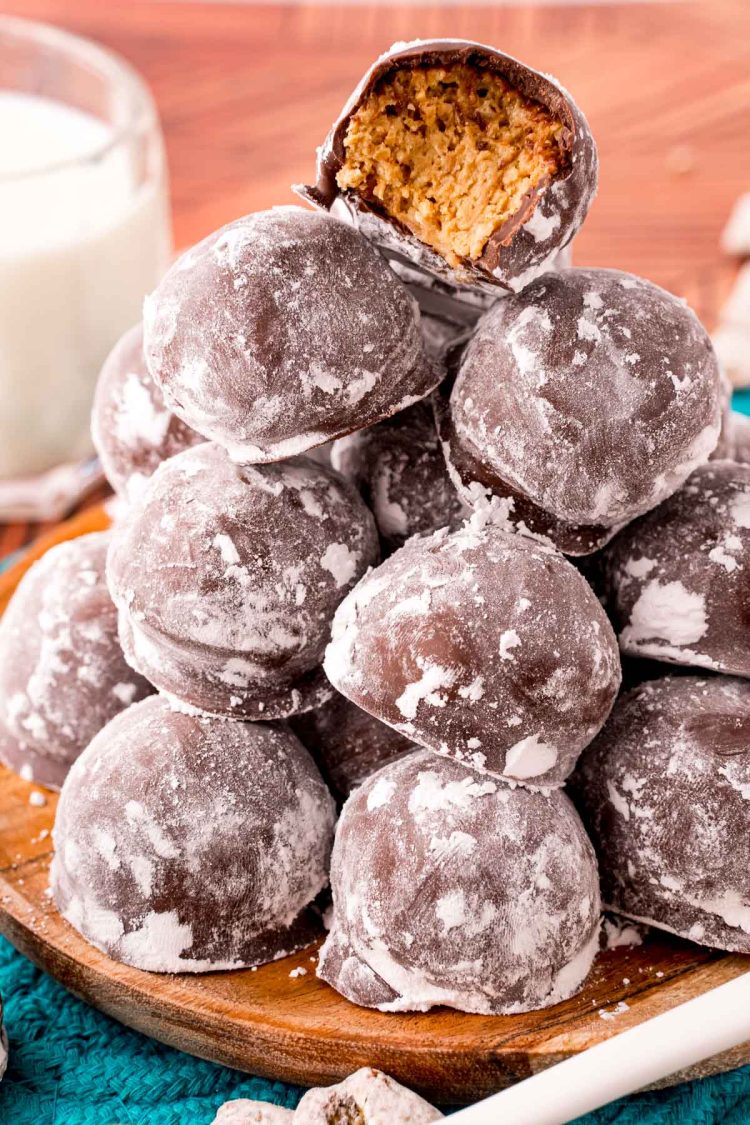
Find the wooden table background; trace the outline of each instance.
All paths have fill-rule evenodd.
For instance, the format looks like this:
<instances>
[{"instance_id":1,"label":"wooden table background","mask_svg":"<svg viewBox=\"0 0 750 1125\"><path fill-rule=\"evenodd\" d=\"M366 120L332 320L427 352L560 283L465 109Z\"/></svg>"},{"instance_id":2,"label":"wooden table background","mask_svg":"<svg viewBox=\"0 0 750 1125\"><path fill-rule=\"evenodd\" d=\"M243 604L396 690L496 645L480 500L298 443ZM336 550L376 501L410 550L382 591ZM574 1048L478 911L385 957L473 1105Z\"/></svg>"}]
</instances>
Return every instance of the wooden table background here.
<instances>
[{"instance_id":1,"label":"wooden table background","mask_svg":"<svg viewBox=\"0 0 750 1125\"><path fill-rule=\"evenodd\" d=\"M132 0L2 0L3 12L48 21L102 42L129 58L151 84L162 116L170 165L176 246L186 246L243 213L294 200L288 185L313 176L315 149L367 63L394 41L433 36L459 36L488 42L560 77L588 115L601 152L600 194L576 243L575 262L624 268L646 276L687 298L710 328L737 265L721 257L717 240L735 197L750 187L750 0L700 0L694 3L601 3L596 5L382 6L263 5ZM38 530L27 525L0 526L0 555L21 546Z\"/></svg>"}]
</instances>

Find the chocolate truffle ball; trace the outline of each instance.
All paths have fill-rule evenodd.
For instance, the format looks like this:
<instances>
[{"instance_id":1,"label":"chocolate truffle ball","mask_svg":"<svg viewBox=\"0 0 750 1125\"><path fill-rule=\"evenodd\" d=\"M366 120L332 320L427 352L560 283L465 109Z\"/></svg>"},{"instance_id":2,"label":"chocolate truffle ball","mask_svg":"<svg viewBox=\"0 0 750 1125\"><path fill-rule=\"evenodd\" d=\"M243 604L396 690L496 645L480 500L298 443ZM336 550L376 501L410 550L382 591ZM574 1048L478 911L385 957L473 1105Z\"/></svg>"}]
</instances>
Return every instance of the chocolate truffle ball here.
<instances>
[{"instance_id":1,"label":"chocolate truffle ball","mask_svg":"<svg viewBox=\"0 0 750 1125\"><path fill-rule=\"evenodd\" d=\"M409 739L353 704L336 692L331 700L315 709L289 719L291 727L313 756L327 782L335 793L344 798L367 777L385 764L419 748Z\"/></svg>"},{"instance_id":2,"label":"chocolate truffle ball","mask_svg":"<svg viewBox=\"0 0 750 1125\"><path fill-rule=\"evenodd\" d=\"M309 1090L300 1101L294 1116L295 1125L345 1125L350 1122L360 1125L425 1125L443 1118L443 1114L413 1092L378 1070L364 1066L336 1085Z\"/></svg>"},{"instance_id":3,"label":"chocolate truffle ball","mask_svg":"<svg viewBox=\"0 0 750 1125\"><path fill-rule=\"evenodd\" d=\"M555 80L490 47L462 40L435 40L396 45L376 61L354 91L319 152L317 184L296 190L314 204L348 216L363 234L392 255L457 286L519 290L535 276L548 269L582 224L597 187L598 158L588 124L570 96Z\"/></svg>"},{"instance_id":4,"label":"chocolate truffle ball","mask_svg":"<svg viewBox=\"0 0 750 1125\"><path fill-rule=\"evenodd\" d=\"M602 545L617 528L660 503L678 489L693 469L707 460L718 439L721 405L719 374L709 338L692 312L678 299L646 281L615 270L571 269L539 278L520 296L499 301L482 319L464 354L450 398L450 457L470 496L472 482L513 503L516 520L551 538L567 554L586 554Z\"/></svg>"},{"instance_id":5,"label":"chocolate truffle ball","mask_svg":"<svg viewBox=\"0 0 750 1125\"><path fill-rule=\"evenodd\" d=\"M622 651L635 656L648 656L671 663L699 666L727 673L750 676L750 594L745 577L750 566L750 465L716 461L696 469L683 488L658 507L622 531L604 553L604 580L610 611Z\"/></svg>"},{"instance_id":6,"label":"chocolate truffle ball","mask_svg":"<svg viewBox=\"0 0 750 1125\"><path fill-rule=\"evenodd\" d=\"M238 466L218 445L203 443L161 464L139 504L117 529L109 555L108 574L111 592L120 613L120 636L128 661L164 692L203 712L249 719L276 719L316 706L333 694L320 668L335 608L377 557L377 537L372 517L355 490L333 471L304 458L269 466Z\"/></svg>"},{"instance_id":7,"label":"chocolate truffle ball","mask_svg":"<svg viewBox=\"0 0 750 1125\"><path fill-rule=\"evenodd\" d=\"M117 613L109 595L105 579L105 563L110 534L97 532L64 542L51 549L25 574L0 621L0 757L4 763L27 779L57 790L73 762L106 723L131 703L151 693L151 686L127 666L117 636Z\"/></svg>"},{"instance_id":8,"label":"chocolate truffle ball","mask_svg":"<svg viewBox=\"0 0 750 1125\"><path fill-rule=\"evenodd\" d=\"M582 757L574 778L574 796L599 856L604 904L621 914L648 923L703 944L750 954L750 684L743 680L721 676L708 678L668 676L639 686L619 699L606 726Z\"/></svg>"},{"instance_id":9,"label":"chocolate truffle ball","mask_svg":"<svg viewBox=\"0 0 750 1125\"><path fill-rule=\"evenodd\" d=\"M569 799L559 789L546 794L511 788L449 760L422 751L385 767L356 790L345 806L337 827L331 871L334 905L333 926L321 951L318 974L351 1001L385 1011L425 1011L437 1004L483 1014L511 1014L546 1007L574 994L585 980L598 947L600 901L596 862L591 844Z\"/></svg>"},{"instance_id":10,"label":"chocolate truffle ball","mask_svg":"<svg viewBox=\"0 0 750 1125\"><path fill-rule=\"evenodd\" d=\"M372 246L346 225L328 216L288 206L243 217L205 239L175 263L144 307L145 354L151 374L161 388L168 406L191 427L229 449L237 460L254 463L279 461L385 418L428 394L440 380L440 370L423 349L417 304Z\"/></svg>"},{"instance_id":11,"label":"chocolate truffle ball","mask_svg":"<svg viewBox=\"0 0 750 1125\"><path fill-rule=\"evenodd\" d=\"M450 479L437 435L432 409L428 403L419 403L389 420L338 440L332 450L332 465L356 485L373 513L385 553L400 546L413 535L432 532L443 527L458 528L469 513Z\"/></svg>"},{"instance_id":12,"label":"chocolate truffle ball","mask_svg":"<svg viewBox=\"0 0 750 1125\"><path fill-rule=\"evenodd\" d=\"M336 688L359 706L427 748L508 780L541 787L560 786L572 769L581 750L603 726L621 682L616 641L602 607L583 577L560 555L538 543L494 526L468 526L458 532L413 540L364 578L338 609L324 669Z\"/></svg>"},{"instance_id":13,"label":"chocolate truffle ball","mask_svg":"<svg viewBox=\"0 0 750 1125\"><path fill-rule=\"evenodd\" d=\"M165 698L155 696L126 710L97 735L69 773L60 797L54 831L55 855L50 875L54 898L62 914L86 939L118 961L156 972L199 972L261 964L306 946L316 935L315 915L306 909L326 883L334 820L334 804L311 758L291 732L277 724L232 723L173 711Z\"/></svg>"},{"instance_id":14,"label":"chocolate truffle ball","mask_svg":"<svg viewBox=\"0 0 750 1125\"><path fill-rule=\"evenodd\" d=\"M161 392L149 374L143 354L142 328L140 323L124 334L110 353L103 366L97 384L92 414L92 437L106 477L115 491L127 499L133 500L142 492L148 479L163 460L204 439L168 410Z\"/></svg>"}]
</instances>

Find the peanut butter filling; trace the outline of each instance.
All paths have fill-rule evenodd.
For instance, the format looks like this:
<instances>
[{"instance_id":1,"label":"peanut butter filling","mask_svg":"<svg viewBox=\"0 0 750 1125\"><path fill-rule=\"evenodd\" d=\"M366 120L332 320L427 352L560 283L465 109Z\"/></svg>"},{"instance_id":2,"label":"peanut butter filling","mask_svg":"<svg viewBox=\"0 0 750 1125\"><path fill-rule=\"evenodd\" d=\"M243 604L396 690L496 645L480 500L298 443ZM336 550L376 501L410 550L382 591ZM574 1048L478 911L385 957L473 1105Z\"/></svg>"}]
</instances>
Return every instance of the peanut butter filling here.
<instances>
[{"instance_id":1,"label":"peanut butter filling","mask_svg":"<svg viewBox=\"0 0 750 1125\"><path fill-rule=\"evenodd\" d=\"M336 178L340 189L351 189L398 221L455 267L461 259L478 260L492 235L518 211L527 192L558 174L565 159L561 146L564 124L545 107L520 93L498 74L463 64L399 70L380 81L350 119L344 143L345 160Z\"/></svg>"}]
</instances>

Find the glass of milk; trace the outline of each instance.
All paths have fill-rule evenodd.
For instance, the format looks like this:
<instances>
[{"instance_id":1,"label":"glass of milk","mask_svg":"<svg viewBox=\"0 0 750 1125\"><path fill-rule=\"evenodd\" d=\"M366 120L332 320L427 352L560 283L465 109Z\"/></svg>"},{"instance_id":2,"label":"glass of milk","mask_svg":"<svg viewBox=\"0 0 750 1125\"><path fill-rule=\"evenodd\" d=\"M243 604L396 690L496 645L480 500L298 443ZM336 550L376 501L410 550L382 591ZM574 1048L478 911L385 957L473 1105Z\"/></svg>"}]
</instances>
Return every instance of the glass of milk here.
<instances>
[{"instance_id":1,"label":"glass of milk","mask_svg":"<svg viewBox=\"0 0 750 1125\"><path fill-rule=\"evenodd\" d=\"M40 24L0 16L0 480L6 484L43 473L58 465L84 458L90 453L89 418L93 392L100 365L119 335L140 318L143 298L155 285L168 262L171 250L164 149L155 107L145 84L124 61L90 42Z\"/></svg>"}]
</instances>

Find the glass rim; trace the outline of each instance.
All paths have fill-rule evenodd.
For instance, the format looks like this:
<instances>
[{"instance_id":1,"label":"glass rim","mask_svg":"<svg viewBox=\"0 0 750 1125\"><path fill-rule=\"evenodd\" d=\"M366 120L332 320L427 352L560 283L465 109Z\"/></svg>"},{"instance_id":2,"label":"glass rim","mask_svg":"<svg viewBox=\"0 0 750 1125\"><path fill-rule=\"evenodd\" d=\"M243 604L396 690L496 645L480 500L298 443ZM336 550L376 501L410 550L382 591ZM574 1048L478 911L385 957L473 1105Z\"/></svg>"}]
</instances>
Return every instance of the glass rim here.
<instances>
[{"instance_id":1,"label":"glass rim","mask_svg":"<svg viewBox=\"0 0 750 1125\"><path fill-rule=\"evenodd\" d=\"M123 119L111 126L110 135L88 152L18 172L0 172L0 182L20 182L57 173L66 169L97 164L124 142L156 127L158 118L153 97L146 83L134 67L119 54L87 38L43 22L0 14L0 57L5 39L32 45L37 44L57 54L66 56L73 64L89 69L118 91L116 104L124 108ZM7 92L27 93L33 97L33 91L24 91L18 88L0 85L0 93Z\"/></svg>"}]
</instances>

